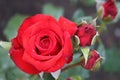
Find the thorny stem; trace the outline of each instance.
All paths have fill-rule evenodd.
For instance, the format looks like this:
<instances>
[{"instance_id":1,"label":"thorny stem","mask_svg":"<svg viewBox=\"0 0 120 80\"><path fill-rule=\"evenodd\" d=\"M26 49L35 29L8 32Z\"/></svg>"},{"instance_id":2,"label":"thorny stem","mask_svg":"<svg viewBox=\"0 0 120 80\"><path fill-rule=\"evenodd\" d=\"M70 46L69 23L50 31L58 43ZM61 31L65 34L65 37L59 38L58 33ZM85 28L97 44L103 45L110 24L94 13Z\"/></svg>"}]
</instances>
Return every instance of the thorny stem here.
<instances>
[{"instance_id":1,"label":"thorny stem","mask_svg":"<svg viewBox=\"0 0 120 80\"><path fill-rule=\"evenodd\" d=\"M63 72L71 68L78 66L80 66L80 62L76 62L78 63L72 64L67 66L61 70Z\"/></svg>"}]
</instances>

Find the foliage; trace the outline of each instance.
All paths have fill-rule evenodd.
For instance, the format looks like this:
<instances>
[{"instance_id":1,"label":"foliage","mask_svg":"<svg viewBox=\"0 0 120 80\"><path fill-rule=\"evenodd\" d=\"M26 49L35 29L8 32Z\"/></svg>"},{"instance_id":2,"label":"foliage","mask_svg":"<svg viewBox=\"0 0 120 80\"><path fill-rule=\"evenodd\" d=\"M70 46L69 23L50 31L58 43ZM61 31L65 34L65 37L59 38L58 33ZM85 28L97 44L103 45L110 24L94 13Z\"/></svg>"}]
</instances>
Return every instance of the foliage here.
<instances>
[{"instance_id":1,"label":"foliage","mask_svg":"<svg viewBox=\"0 0 120 80\"><path fill-rule=\"evenodd\" d=\"M16 67L12 61L11 60L9 56L7 51L0 47L0 52L1 50L0 55L1 56L3 57L0 57L0 80L14 80L23 79L21 78L26 79L27 77L25 76L28 76L19 70L18 71L18 67L17 69Z\"/></svg>"},{"instance_id":2,"label":"foliage","mask_svg":"<svg viewBox=\"0 0 120 80\"><path fill-rule=\"evenodd\" d=\"M103 64L103 69L106 71L111 73L118 72L120 71L120 61L119 63L120 59L120 50L118 48L114 47L113 48L107 49L106 50L106 57L104 65Z\"/></svg>"},{"instance_id":3,"label":"foliage","mask_svg":"<svg viewBox=\"0 0 120 80\"><path fill-rule=\"evenodd\" d=\"M14 37L16 36L17 32L18 29L20 25L24 19L25 18L28 16L17 14L13 16L8 23L6 29L5 27L4 33L6 36L8 40L10 40Z\"/></svg>"},{"instance_id":4,"label":"foliage","mask_svg":"<svg viewBox=\"0 0 120 80\"><path fill-rule=\"evenodd\" d=\"M42 13L51 15L58 19L59 17L63 15L64 9L61 7L57 7L49 3L48 3L44 5L42 11Z\"/></svg>"}]
</instances>

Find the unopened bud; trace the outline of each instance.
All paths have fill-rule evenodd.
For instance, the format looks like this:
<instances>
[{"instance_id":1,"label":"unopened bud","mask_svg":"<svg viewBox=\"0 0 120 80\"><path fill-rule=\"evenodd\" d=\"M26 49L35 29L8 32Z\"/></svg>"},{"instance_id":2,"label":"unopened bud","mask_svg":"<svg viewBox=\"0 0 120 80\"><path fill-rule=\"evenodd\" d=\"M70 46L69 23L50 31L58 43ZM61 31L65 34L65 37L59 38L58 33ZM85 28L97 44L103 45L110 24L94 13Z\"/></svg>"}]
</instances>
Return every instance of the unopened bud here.
<instances>
[{"instance_id":1,"label":"unopened bud","mask_svg":"<svg viewBox=\"0 0 120 80\"><path fill-rule=\"evenodd\" d=\"M102 58L99 53L95 50L91 50L89 53L89 55L87 63L85 65L85 60L82 54L81 58L81 62L80 63L82 67L88 70L92 70L91 71L99 69L102 59Z\"/></svg>"}]
</instances>

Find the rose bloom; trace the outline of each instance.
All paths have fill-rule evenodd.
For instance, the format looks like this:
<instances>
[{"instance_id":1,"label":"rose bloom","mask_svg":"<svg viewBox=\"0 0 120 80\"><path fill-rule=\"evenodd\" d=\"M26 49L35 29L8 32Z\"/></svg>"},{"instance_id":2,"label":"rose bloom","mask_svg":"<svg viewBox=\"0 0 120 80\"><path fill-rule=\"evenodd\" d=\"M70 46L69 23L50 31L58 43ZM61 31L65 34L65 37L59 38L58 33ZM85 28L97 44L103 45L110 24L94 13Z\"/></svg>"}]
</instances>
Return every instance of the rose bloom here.
<instances>
[{"instance_id":1,"label":"rose bloom","mask_svg":"<svg viewBox=\"0 0 120 80\"><path fill-rule=\"evenodd\" d=\"M78 44L82 47L91 46L91 43L94 36L95 36L97 32L95 28L93 28L95 27L90 24L86 23L83 23L79 25L77 30L76 35L78 36L80 43Z\"/></svg>"},{"instance_id":2,"label":"rose bloom","mask_svg":"<svg viewBox=\"0 0 120 80\"><path fill-rule=\"evenodd\" d=\"M95 50L90 50L88 60L86 64L85 65L85 60L82 54L80 63L82 67L88 70L97 70L100 66L102 59L102 58L99 53Z\"/></svg>"},{"instance_id":3,"label":"rose bloom","mask_svg":"<svg viewBox=\"0 0 120 80\"><path fill-rule=\"evenodd\" d=\"M103 15L102 19L106 21L109 21L115 19L115 18L117 14L117 10L114 0L107 0L103 5Z\"/></svg>"},{"instance_id":4,"label":"rose bloom","mask_svg":"<svg viewBox=\"0 0 120 80\"><path fill-rule=\"evenodd\" d=\"M18 32L17 36L13 39L12 40L12 47L11 47L9 52L10 54L10 56L14 63L23 71L29 74L37 74L40 72L55 72L55 71L60 69L67 63L71 62L73 53L73 47L72 43L71 38L75 33L77 28L75 23L63 17L60 17L60 19L58 21L54 18L51 16L43 14L38 14L36 15L35 15L25 19L19 29Z\"/></svg>"}]
</instances>

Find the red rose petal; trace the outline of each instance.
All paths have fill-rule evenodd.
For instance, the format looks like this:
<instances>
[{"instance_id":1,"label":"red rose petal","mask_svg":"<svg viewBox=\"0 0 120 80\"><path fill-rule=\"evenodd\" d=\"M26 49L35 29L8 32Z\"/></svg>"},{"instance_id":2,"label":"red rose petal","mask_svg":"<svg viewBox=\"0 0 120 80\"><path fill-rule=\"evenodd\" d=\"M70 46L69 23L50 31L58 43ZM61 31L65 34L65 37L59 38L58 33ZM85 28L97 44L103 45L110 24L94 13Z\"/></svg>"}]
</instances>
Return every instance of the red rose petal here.
<instances>
[{"instance_id":1,"label":"red rose petal","mask_svg":"<svg viewBox=\"0 0 120 80\"><path fill-rule=\"evenodd\" d=\"M61 27L63 30L64 31L68 31L72 37L74 35L77 29L77 27L76 23L73 22L61 16L59 20L59 23Z\"/></svg>"},{"instance_id":2,"label":"red rose petal","mask_svg":"<svg viewBox=\"0 0 120 80\"><path fill-rule=\"evenodd\" d=\"M41 71L39 71L32 65L26 62L22 59L23 55L23 51L17 50L12 50L12 47L10 51L11 54L10 55L15 64L22 70L27 73L30 74L37 74ZM11 53L11 51L12 51L12 52Z\"/></svg>"},{"instance_id":3,"label":"red rose petal","mask_svg":"<svg viewBox=\"0 0 120 80\"><path fill-rule=\"evenodd\" d=\"M18 42L17 38L14 38L12 41L12 45L13 45L9 52L10 54L10 56L14 62L20 69L29 74L36 74L40 72L41 71L39 71L34 67L30 64L26 62L23 60L22 61L23 51L22 46L21 48Z\"/></svg>"},{"instance_id":4,"label":"red rose petal","mask_svg":"<svg viewBox=\"0 0 120 80\"><path fill-rule=\"evenodd\" d=\"M104 9L104 13L103 18L104 19L108 17L110 15L113 20L116 16L117 14L117 8L115 4L114 0L107 0L106 3L103 4Z\"/></svg>"},{"instance_id":5,"label":"red rose petal","mask_svg":"<svg viewBox=\"0 0 120 80\"><path fill-rule=\"evenodd\" d=\"M56 21L53 17L48 15L42 14L36 14L36 15L26 18L23 22L18 31L19 40L21 43L21 40L22 36L26 29L27 29L38 22L39 23L47 22L48 20L52 21Z\"/></svg>"},{"instance_id":6,"label":"red rose petal","mask_svg":"<svg viewBox=\"0 0 120 80\"><path fill-rule=\"evenodd\" d=\"M60 58L55 62L57 63L53 63L55 64L46 71L49 72L53 72L59 70L57 69L62 69L62 68L66 62L65 58L64 60L65 57L64 56L60 56L62 57Z\"/></svg>"},{"instance_id":7,"label":"red rose petal","mask_svg":"<svg viewBox=\"0 0 120 80\"><path fill-rule=\"evenodd\" d=\"M31 57L29 54L25 53L24 52L23 59L23 60L27 61L29 63L33 64L39 71L48 72L47 70L51 68L60 58L62 56L62 52L61 54L62 50L61 52L57 53L59 54L55 56L51 59L46 61L47 60L43 61L39 61ZM44 65L41 65L42 64Z\"/></svg>"},{"instance_id":8,"label":"red rose petal","mask_svg":"<svg viewBox=\"0 0 120 80\"><path fill-rule=\"evenodd\" d=\"M64 52L64 55L68 64L70 62L72 61L73 52L73 48L72 41L70 37L70 34L67 32L66 31L64 35L65 37L65 43L63 48Z\"/></svg>"}]
</instances>

